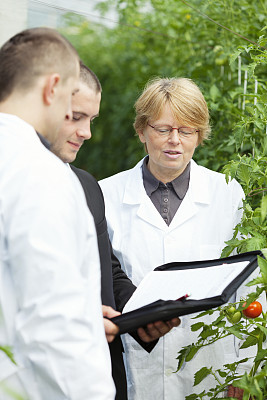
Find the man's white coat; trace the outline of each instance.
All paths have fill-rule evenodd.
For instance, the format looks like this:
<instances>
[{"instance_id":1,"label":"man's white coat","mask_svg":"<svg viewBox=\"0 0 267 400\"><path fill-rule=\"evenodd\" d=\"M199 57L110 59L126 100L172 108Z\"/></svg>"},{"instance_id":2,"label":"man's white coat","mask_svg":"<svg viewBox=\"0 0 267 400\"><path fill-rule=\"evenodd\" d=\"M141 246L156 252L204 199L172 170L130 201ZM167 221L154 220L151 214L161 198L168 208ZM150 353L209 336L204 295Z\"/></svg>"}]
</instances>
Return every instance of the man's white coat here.
<instances>
[{"instance_id":1,"label":"man's white coat","mask_svg":"<svg viewBox=\"0 0 267 400\"><path fill-rule=\"evenodd\" d=\"M26 392L25 398L35 400L85 400L89 399L108 400L114 399L114 385L112 379L109 353L104 331L100 295L100 270L98 249L94 222L86 204L83 190L77 179L68 167L42 145L33 127L14 115L0 114L0 307L2 314L0 324L0 344L11 346L17 365L14 364L0 351L0 390L4 385L13 390L15 385L19 394ZM5 395L0 392L1 399L5 399Z\"/></svg>"}]
</instances>

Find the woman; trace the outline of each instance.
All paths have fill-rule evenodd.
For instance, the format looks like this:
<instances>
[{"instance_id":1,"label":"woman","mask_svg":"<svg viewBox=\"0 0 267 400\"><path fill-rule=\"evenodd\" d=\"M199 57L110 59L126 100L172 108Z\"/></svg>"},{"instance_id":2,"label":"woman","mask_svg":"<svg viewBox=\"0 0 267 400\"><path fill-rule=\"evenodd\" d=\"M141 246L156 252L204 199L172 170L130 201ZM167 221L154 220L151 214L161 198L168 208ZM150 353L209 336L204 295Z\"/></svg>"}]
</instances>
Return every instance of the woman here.
<instances>
[{"instance_id":1,"label":"woman","mask_svg":"<svg viewBox=\"0 0 267 400\"><path fill-rule=\"evenodd\" d=\"M119 259L124 270L135 285L139 284L145 275L159 265L175 261L189 261L219 258L226 241L232 237L234 228L241 218L243 191L240 185L234 180L227 183L224 175L197 165L192 159L195 149L208 137L210 130L208 109L204 97L195 83L185 78L157 79L148 84L135 105L136 110L135 129L148 154L134 168L115 175L100 182L105 198L110 237L116 255ZM129 397L130 400L184 400L186 395L208 388L214 383L213 378L204 380L201 385L193 389L194 373L203 366L218 368L227 362L232 362L237 356L232 338L219 342L200 351L193 360L178 373L173 373L177 367L176 355L180 348L195 341L197 334L190 331L191 317L182 317L181 325L162 338L153 351L148 355L126 334L124 340ZM208 316L204 322L210 322Z\"/></svg>"}]
</instances>

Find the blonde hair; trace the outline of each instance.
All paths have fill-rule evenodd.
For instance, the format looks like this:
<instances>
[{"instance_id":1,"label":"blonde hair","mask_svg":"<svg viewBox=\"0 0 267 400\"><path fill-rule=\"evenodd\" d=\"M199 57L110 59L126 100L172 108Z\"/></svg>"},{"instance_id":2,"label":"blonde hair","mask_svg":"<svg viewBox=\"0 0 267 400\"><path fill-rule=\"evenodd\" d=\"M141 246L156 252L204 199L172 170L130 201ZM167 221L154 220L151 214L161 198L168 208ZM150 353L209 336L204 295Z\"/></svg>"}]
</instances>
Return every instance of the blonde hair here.
<instances>
[{"instance_id":1,"label":"blonde hair","mask_svg":"<svg viewBox=\"0 0 267 400\"><path fill-rule=\"evenodd\" d=\"M199 130L199 143L203 144L204 139L208 139L210 131L209 118L209 113L207 105L203 95L199 88L191 79L183 78L155 78L147 83L142 93L135 103L136 117L133 125L137 133L138 132L144 130L150 119L158 119L165 105L169 105L175 118L188 126L196 128Z\"/></svg>"}]
</instances>

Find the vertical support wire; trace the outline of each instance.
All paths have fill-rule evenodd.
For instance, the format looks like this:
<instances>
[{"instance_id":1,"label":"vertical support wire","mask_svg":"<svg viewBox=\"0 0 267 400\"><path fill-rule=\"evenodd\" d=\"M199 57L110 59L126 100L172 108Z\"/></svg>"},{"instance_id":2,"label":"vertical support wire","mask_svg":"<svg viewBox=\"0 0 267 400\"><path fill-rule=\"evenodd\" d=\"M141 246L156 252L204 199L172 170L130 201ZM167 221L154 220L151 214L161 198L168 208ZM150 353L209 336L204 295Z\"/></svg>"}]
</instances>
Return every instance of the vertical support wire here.
<instances>
[{"instance_id":1,"label":"vertical support wire","mask_svg":"<svg viewBox=\"0 0 267 400\"><path fill-rule=\"evenodd\" d=\"M239 54L238 59L238 85L241 85L241 57Z\"/></svg>"},{"instance_id":2,"label":"vertical support wire","mask_svg":"<svg viewBox=\"0 0 267 400\"><path fill-rule=\"evenodd\" d=\"M238 85L241 86L241 57L239 54L238 59ZM241 99L239 95L238 97L238 107L240 110L241 106Z\"/></svg>"},{"instance_id":3,"label":"vertical support wire","mask_svg":"<svg viewBox=\"0 0 267 400\"><path fill-rule=\"evenodd\" d=\"M258 91L258 83L257 79L255 79L254 94L256 95ZM256 117L256 110L257 98L255 95L254 100L254 114ZM254 123L253 132L254 134L256 129L255 126L255 125Z\"/></svg>"},{"instance_id":4,"label":"vertical support wire","mask_svg":"<svg viewBox=\"0 0 267 400\"><path fill-rule=\"evenodd\" d=\"M245 102L247 90L247 70L245 70L244 77L244 89L243 102L242 109L245 110Z\"/></svg>"},{"instance_id":5,"label":"vertical support wire","mask_svg":"<svg viewBox=\"0 0 267 400\"><path fill-rule=\"evenodd\" d=\"M257 95L258 91L258 81L259 80L255 79L255 87L254 91L255 95L256 95ZM256 106L257 102L257 96L256 96L254 98L254 106Z\"/></svg>"}]
</instances>

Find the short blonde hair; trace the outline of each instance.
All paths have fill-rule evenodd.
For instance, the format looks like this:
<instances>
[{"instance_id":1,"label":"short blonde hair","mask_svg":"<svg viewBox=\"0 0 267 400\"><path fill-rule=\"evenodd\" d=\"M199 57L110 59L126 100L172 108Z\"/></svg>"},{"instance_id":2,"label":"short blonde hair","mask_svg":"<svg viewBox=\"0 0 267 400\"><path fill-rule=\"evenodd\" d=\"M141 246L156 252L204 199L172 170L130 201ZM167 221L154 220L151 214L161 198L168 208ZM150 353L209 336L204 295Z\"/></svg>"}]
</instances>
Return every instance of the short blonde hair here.
<instances>
[{"instance_id":1,"label":"short blonde hair","mask_svg":"<svg viewBox=\"0 0 267 400\"><path fill-rule=\"evenodd\" d=\"M134 127L137 133L145 129L150 119L155 119L159 118L164 106L168 104L172 111L175 118L184 124L199 129L199 143L203 144L204 139L208 139L210 131L209 118L209 113L207 105L203 95L199 88L190 78L156 78L148 82L143 92L137 100L135 104L136 115L134 123Z\"/></svg>"}]
</instances>

